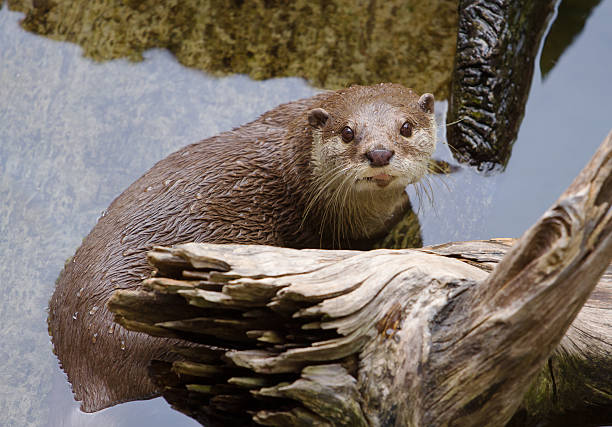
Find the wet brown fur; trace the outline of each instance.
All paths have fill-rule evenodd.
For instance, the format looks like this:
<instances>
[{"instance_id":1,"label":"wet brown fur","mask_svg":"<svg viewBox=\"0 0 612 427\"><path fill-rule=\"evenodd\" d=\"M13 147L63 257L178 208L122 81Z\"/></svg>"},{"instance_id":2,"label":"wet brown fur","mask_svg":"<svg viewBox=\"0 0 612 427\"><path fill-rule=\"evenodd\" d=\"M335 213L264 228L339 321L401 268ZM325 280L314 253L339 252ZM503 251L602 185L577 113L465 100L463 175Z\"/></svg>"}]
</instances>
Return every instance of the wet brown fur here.
<instances>
[{"instance_id":1,"label":"wet brown fur","mask_svg":"<svg viewBox=\"0 0 612 427\"><path fill-rule=\"evenodd\" d=\"M434 138L433 116L418 106L419 95L401 86L386 84L369 87L356 86L337 92L328 92L277 107L244 126L183 148L159 162L115 199L62 272L50 302L49 327L56 353L73 386L76 399L81 400L83 411L94 411L120 402L153 396L157 391L147 376L146 368L151 359L166 359L170 341L128 331L114 324L105 303L115 289L137 289L141 280L150 273L144 254L155 245L170 245L189 241L223 243L262 244L302 248L361 247L363 243L383 233L406 204L407 198L400 185L382 191L368 190L365 199L353 196L348 186L343 195L337 195L314 175L338 165L360 164L361 170L369 170L364 155L364 147L386 144L394 150L397 158L414 158L416 163L427 163L433 148L408 143L396 136L404 119ZM313 140L322 135L319 148L329 148L347 122L354 123L356 138L332 159L319 159L313 149ZM331 119L320 130L308 125L308 111L317 107L326 109ZM385 113L390 109L395 118L385 124ZM373 113L381 123L366 126ZM371 135L377 126L389 135ZM369 205L389 202L384 209ZM342 203L353 207L344 213ZM341 178L348 183L353 177Z\"/></svg>"}]
</instances>

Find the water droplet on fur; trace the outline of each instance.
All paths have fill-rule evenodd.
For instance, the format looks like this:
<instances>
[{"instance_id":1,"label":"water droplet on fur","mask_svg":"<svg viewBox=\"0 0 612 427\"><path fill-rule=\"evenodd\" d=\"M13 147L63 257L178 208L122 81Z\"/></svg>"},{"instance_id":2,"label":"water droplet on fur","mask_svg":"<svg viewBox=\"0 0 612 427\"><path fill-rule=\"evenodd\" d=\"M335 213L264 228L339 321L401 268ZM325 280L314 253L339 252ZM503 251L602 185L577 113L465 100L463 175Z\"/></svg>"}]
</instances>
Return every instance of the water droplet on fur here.
<instances>
[{"instance_id":1,"label":"water droplet on fur","mask_svg":"<svg viewBox=\"0 0 612 427\"><path fill-rule=\"evenodd\" d=\"M125 350L126 346L125 345L125 341L123 340L121 340L121 344L120 346L121 350Z\"/></svg>"},{"instance_id":2,"label":"water droplet on fur","mask_svg":"<svg viewBox=\"0 0 612 427\"><path fill-rule=\"evenodd\" d=\"M172 181L169 179L168 179L164 181L164 183L166 186L170 184Z\"/></svg>"},{"instance_id":3,"label":"water droplet on fur","mask_svg":"<svg viewBox=\"0 0 612 427\"><path fill-rule=\"evenodd\" d=\"M186 151L184 152L180 155L185 156L189 155L189 151Z\"/></svg>"},{"instance_id":4,"label":"water droplet on fur","mask_svg":"<svg viewBox=\"0 0 612 427\"><path fill-rule=\"evenodd\" d=\"M124 235L121 240L121 243L125 243L127 239L127 235Z\"/></svg>"},{"instance_id":5,"label":"water droplet on fur","mask_svg":"<svg viewBox=\"0 0 612 427\"><path fill-rule=\"evenodd\" d=\"M107 210L106 209L102 211L100 217L100 218L104 217L107 213Z\"/></svg>"},{"instance_id":6,"label":"water droplet on fur","mask_svg":"<svg viewBox=\"0 0 612 427\"><path fill-rule=\"evenodd\" d=\"M92 339L92 343L95 343L97 339L98 334L96 333L94 333Z\"/></svg>"},{"instance_id":7,"label":"water droplet on fur","mask_svg":"<svg viewBox=\"0 0 612 427\"><path fill-rule=\"evenodd\" d=\"M108 332L108 334L113 334L114 332L115 325L113 324L109 327Z\"/></svg>"},{"instance_id":8,"label":"water droplet on fur","mask_svg":"<svg viewBox=\"0 0 612 427\"><path fill-rule=\"evenodd\" d=\"M72 319L75 320L76 320L78 315L78 311L76 312L72 315Z\"/></svg>"},{"instance_id":9,"label":"water droplet on fur","mask_svg":"<svg viewBox=\"0 0 612 427\"><path fill-rule=\"evenodd\" d=\"M151 186L150 186L146 188L145 191L146 192L150 191L154 188Z\"/></svg>"},{"instance_id":10,"label":"water droplet on fur","mask_svg":"<svg viewBox=\"0 0 612 427\"><path fill-rule=\"evenodd\" d=\"M78 292L77 290L76 297L79 298L81 296L84 289L82 286L79 290Z\"/></svg>"},{"instance_id":11,"label":"water droplet on fur","mask_svg":"<svg viewBox=\"0 0 612 427\"><path fill-rule=\"evenodd\" d=\"M76 261L76 257L73 257L72 259L72 263L75 263Z\"/></svg>"},{"instance_id":12,"label":"water droplet on fur","mask_svg":"<svg viewBox=\"0 0 612 427\"><path fill-rule=\"evenodd\" d=\"M95 306L93 306L93 307L89 312L90 315L92 315L97 311L99 307Z\"/></svg>"},{"instance_id":13,"label":"water droplet on fur","mask_svg":"<svg viewBox=\"0 0 612 427\"><path fill-rule=\"evenodd\" d=\"M201 193L197 193L196 195L196 199L202 199L202 197L203 197Z\"/></svg>"}]
</instances>

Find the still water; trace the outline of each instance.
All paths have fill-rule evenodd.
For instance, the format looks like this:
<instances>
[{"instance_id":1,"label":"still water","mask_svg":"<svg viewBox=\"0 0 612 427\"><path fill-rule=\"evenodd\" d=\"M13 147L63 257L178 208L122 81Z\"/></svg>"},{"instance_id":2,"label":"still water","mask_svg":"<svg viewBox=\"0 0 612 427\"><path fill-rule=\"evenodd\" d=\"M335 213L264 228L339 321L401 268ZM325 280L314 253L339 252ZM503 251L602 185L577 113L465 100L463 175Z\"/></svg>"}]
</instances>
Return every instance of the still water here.
<instances>
[{"instance_id":1,"label":"still water","mask_svg":"<svg viewBox=\"0 0 612 427\"><path fill-rule=\"evenodd\" d=\"M82 414L72 398L69 386L52 353L46 326L46 306L63 263L72 254L114 197L161 158L184 145L243 124L280 103L312 95L317 91L301 79L285 78L257 82L242 76L215 78L179 65L171 55L161 50L147 51L141 64L118 60L98 64L82 57L79 46L57 42L25 32L17 25L23 15L0 8L0 261L0 426L69 426L189 426L197 423L171 409L162 399L124 404L95 414ZM434 204L420 206L419 215L425 244L496 237L517 237L544 212L583 167L612 126L612 86L610 78L612 66L612 0L602 1L587 22L586 27L543 80L537 68L525 114L506 172L485 177L466 167L451 176L433 180ZM452 162L449 150L442 142L436 156ZM440 125L440 141L444 140L444 125ZM438 110L444 111L445 103L437 103Z\"/></svg>"}]
</instances>

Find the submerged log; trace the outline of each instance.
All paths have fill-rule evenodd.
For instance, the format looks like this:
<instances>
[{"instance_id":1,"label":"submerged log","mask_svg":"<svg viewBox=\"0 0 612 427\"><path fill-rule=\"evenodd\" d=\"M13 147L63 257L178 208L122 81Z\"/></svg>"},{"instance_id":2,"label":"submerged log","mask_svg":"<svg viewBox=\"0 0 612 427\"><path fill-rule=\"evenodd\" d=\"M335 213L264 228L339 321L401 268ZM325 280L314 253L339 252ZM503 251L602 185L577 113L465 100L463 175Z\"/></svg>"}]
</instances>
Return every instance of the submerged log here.
<instances>
[{"instance_id":1,"label":"submerged log","mask_svg":"<svg viewBox=\"0 0 612 427\"><path fill-rule=\"evenodd\" d=\"M447 121L455 124L447 128L448 143L454 148L453 154L457 160L468 163L483 171L504 170L510 158L513 144L522 121L533 74L534 65L542 37L548 27L548 23L559 0L498 0L494 1L476 0L459 0L459 20L454 70L451 81L451 91Z\"/></svg>"},{"instance_id":2,"label":"submerged log","mask_svg":"<svg viewBox=\"0 0 612 427\"><path fill-rule=\"evenodd\" d=\"M513 425L534 425L568 411L592 410L610 423L612 396L612 149L612 132L587 166L559 199L516 243L509 239L455 243L419 249L360 251L298 250L259 246L187 244L150 251L149 260L156 269L156 276L144 281L142 291L116 291L109 304L118 322L127 328L156 335L183 338L193 343L176 349L178 362L152 362L151 373L168 402L206 425L240 424L279 425L504 425L512 419ZM185 308L202 310L195 316L160 309L166 299L170 308L183 299ZM139 303L155 298L155 306Z\"/></svg>"}]
</instances>

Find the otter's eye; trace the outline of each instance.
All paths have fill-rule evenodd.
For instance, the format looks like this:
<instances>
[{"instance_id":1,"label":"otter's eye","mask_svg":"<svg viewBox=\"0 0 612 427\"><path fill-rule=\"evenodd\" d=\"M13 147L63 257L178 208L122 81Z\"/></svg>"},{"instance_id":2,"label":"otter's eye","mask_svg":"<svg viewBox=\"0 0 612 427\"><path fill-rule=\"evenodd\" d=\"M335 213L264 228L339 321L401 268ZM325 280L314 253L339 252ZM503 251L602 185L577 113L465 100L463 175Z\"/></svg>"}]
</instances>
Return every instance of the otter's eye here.
<instances>
[{"instance_id":1,"label":"otter's eye","mask_svg":"<svg viewBox=\"0 0 612 427\"><path fill-rule=\"evenodd\" d=\"M405 122L402 126L400 130L400 134L405 137L410 137L412 134L412 126L409 122Z\"/></svg>"},{"instance_id":2,"label":"otter's eye","mask_svg":"<svg viewBox=\"0 0 612 427\"><path fill-rule=\"evenodd\" d=\"M354 138L354 133L352 129L350 127L346 126L342 129L341 134L343 141L347 143L352 141Z\"/></svg>"}]
</instances>

